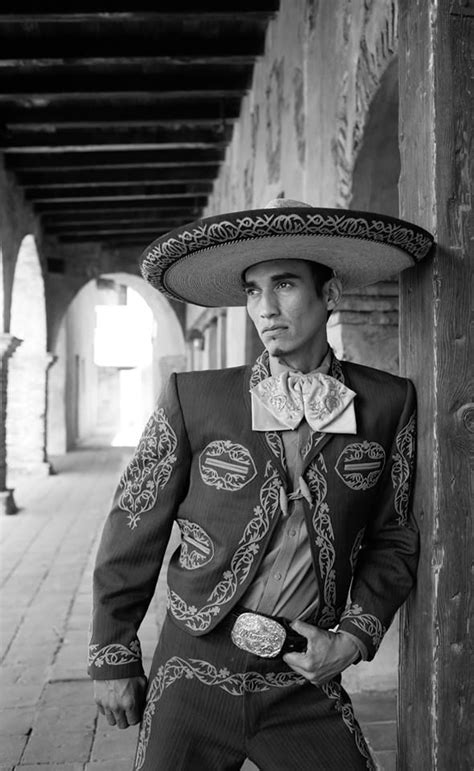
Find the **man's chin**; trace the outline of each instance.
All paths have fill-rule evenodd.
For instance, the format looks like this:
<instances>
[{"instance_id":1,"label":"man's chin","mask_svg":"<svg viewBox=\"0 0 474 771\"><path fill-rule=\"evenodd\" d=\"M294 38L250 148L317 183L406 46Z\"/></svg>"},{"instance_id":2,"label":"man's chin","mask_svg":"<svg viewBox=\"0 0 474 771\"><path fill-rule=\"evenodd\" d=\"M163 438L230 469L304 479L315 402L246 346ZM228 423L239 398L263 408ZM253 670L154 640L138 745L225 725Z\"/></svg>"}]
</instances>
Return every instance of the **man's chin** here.
<instances>
[{"instance_id":1,"label":"man's chin","mask_svg":"<svg viewBox=\"0 0 474 771\"><path fill-rule=\"evenodd\" d=\"M275 357L279 357L285 355L287 352L285 348L279 344L275 343L274 341L270 341L265 347L270 356Z\"/></svg>"}]
</instances>

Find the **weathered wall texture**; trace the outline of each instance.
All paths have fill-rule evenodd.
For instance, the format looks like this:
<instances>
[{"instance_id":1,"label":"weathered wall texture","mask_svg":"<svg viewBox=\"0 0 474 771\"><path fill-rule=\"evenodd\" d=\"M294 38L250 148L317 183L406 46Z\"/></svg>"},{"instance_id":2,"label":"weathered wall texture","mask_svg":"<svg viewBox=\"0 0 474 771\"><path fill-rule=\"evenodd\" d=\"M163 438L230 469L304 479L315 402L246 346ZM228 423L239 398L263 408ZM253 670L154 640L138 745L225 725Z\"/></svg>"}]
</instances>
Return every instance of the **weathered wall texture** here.
<instances>
[{"instance_id":1,"label":"weathered wall texture","mask_svg":"<svg viewBox=\"0 0 474 771\"><path fill-rule=\"evenodd\" d=\"M351 199L352 171L363 139L367 113L384 72L396 54L396 4L391 0L368 1L358 0L337 0L331 3L314 0L282 0L280 13L269 26L265 55L256 66L251 90L244 100L240 117L221 172L208 207L208 214L264 205L270 197L283 193L288 197L305 199L314 205L328 206L348 205Z\"/></svg>"}]
</instances>

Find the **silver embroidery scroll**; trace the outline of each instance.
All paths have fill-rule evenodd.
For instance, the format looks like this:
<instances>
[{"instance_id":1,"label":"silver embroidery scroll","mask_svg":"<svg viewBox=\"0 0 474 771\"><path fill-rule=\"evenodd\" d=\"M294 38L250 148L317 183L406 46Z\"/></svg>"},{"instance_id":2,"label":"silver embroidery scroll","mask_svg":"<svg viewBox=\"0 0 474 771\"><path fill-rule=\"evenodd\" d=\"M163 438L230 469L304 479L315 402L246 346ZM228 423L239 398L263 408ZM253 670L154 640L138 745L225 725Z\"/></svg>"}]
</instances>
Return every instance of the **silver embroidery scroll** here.
<instances>
[{"instance_id":1,"label":"silver embroidery scroll","mask_svg":"<svg viewBox=\"0 0 474 771\"><path fill-rule=\"evenodd\" d=\"M128 525L132 530L137 527L143 513L147 512L155 505L158 491L164 488L169 480L176 458L177 438L167 418L163 408L158 408L152 415L145 428L134 456L122 475L120 483L122 490L118 502L119 507L128 514Z\"/></svg>"},{"instance_id":2,"label":"silver embroidery scroll","mask_svg":"<svg viewBox=\"0 0 474 771\"><path fill-rule=\"evenodd\" d=\"M254 479L257 473L256 466L248 449L241 445L228 440L215 440L208 444L199 456L199 469L201 478L204 483L219 490L230 492L238 491Z\"/></svg>"},{"instance_id":3,"label":"silver embroidery scroll","mask_svg":"<svg viewBox=\"0 0 474 771\"><path fill-rule=\"evenodd\" d=\"M337 710L341 715L343 722L354 737L356 745L360 753L366 759L366 768L372 771L376 771L377 767L374 763L372 759L358 722L356 720L353 708L349 700L345 698L341 686L337 681L332 680L320 686L328 698L335 701Z\"/></svg>"},{"instance_id":4,"label":"silver embroidery scroll","mask_svg":"<svg viewBox=\"0 0 474 771\"><path fill-rule=\"evenodd\" d=\"M397 452L394 457L391 476L394 490L394 504L396 512L398 516L398 524L402 526L406 525L408 514L408 508L410 493L410 481L414 463L415 453L415 428L416 416L414 412L405 427L399 433L396 438L396 442Z\"/></svg>"},{"instance_id":5,"label":"silver embroidery scroll","mask_svg":"<svg viewBox=\"0 0 474 771\"><path fill-rule=\"evenodd\" d=\"M354 603L342 613L340 621L347 620L353 624L371 639L373 647L377 650L381 642L386 630L380 620L375 616L368 613L364 613L360 605Z\"/></svg>"},{"instance_id":6,"label":"silver embroidery scroll","mask_svg":"<svg viewBox=\"0 0 474 771\"><path fill-rule=\"evenodd\" d=\"M352 443L346 446L337 461L335 468L336 472L342 481L351 489L357 491L366 491L376 485L385 466L385 452L383 447L379 443L375 442L364 441L357 443Z\"/></svg>"},{"instance_id":7,"label":"silver embroidery scroll","mask_svg":"<svg viewBox=\"0 0 474 771\"><path fill-rule=\"evenodd\" d=\"M141 650L139 641L136 639L131 642L128 647L122 644L111 644L101 647L97 644L90 644L88 654L88 666L102 667L105 664L111 666L118 666L141 661Z\"/></svg>"},{"instance_id":8,"label":"silver embroidery scroll","mask_svg":"<svg viewBox=\"0 0 474 771\"><path fill-rule=\"evenodd\" d=\"M313 525L316 543L319 553L318 557L324 603L318 621L321 625L328 626L336 622L335 603L336 598L335 561L336 554L334 542L334 534L328 506L326 501L327 489L327 468L323 457L321 454L313 460L308 469L307 473L310 491L315 503L313 518Z\"/></svg>"},{"instance_id":9,"label":"silver embroidery scroll","mask_svg":"<svg viewBox=\"0 0 474 771\"><path fill-rule=\"evenodd\" d=\"M181 544L179 562L180 566L188 570L193 570L202 567L211 562L214 556L214 545L210 537L201 526L194 522L184 519L176 519L181 531L182 544Z\"/></svg>"}]
</instances>

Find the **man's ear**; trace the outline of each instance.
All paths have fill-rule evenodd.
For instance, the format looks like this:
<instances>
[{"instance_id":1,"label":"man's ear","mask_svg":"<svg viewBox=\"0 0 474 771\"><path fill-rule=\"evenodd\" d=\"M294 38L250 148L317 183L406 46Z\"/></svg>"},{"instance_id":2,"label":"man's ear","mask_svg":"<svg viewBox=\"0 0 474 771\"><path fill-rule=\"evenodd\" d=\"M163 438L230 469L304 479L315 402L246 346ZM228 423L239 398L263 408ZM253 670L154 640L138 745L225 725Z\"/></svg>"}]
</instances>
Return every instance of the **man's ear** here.
<instances>
[{"instance_id":1,"label":"man's ear","mask_svg":"<svg viewBox=\"0 0 474 771\"><path fill-rule=\"evenodd\" d=\"M326 302L327 310L332 312L336 307L341 299L342 293L342 284L339 278L333 277L328 280L324 286L324 291L323 289L324 297Z\"/></svg>"}]
</instances>

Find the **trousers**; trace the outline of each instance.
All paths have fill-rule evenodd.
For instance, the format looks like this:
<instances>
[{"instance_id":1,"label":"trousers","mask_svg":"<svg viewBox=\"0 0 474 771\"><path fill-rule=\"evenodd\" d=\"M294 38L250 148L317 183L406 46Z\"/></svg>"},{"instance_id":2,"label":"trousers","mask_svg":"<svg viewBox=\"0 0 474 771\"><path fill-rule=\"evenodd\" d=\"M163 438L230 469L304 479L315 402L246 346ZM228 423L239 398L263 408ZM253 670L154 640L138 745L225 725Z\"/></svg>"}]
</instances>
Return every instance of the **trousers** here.
<instances>
[{"instance_id":1,"label":"trousers","mask_svg":"<svg viewBox=\"0 0 474 771\"><path fill-rule=\"evenodd\" d=\"M150 672L146 704L139 733L134 771L237 771L248 756L262 771L353 771L376 768L353 711L349 697L342 687L339 677L321 686L315 686L289 668L281 658L264 659L239 649L232 643L228 630L220 627L201 637L194 637L180 629L167 616L154 656Z\"/></svg>"}]
</instances>

